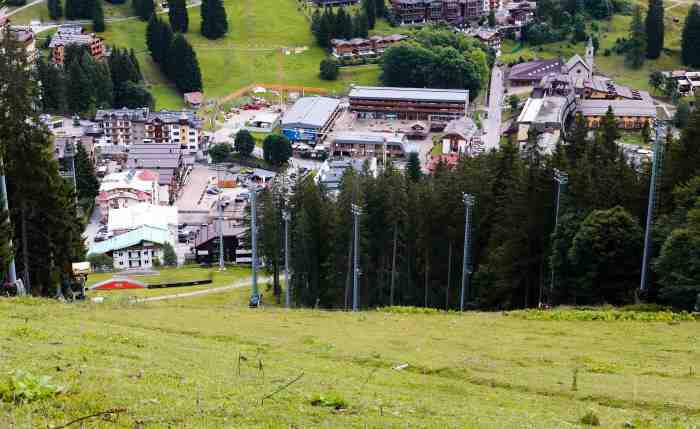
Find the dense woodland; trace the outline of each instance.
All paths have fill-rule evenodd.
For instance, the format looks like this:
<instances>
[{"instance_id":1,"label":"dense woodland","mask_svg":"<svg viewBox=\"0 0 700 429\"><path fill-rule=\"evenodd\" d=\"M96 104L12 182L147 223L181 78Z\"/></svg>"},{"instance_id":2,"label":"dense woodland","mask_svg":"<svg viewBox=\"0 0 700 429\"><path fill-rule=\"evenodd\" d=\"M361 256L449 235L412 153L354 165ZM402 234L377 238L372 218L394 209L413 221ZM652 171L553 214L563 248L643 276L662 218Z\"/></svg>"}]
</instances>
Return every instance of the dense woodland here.
<instances>
[{"instance_id":1,"label":"dense woodland","mask_svg":"<svg viewBox=\"0 0 700 429\"><path fill-rule=\"evenodd\" d=\"M72 261L83 260L85 251L82 236L84 218L77 205L72 181L67 181L59 175L58 165L51 154L52 138L45 126L41 125L38 117L40 104L38 82L30 71L24 50L13 38L5 34L0 39L0 50L5 54L0 56L0 161L7 179L10 212L5 211L0 207L0 278L6 277L10 254L14 253L18 274L23 278L25 286L33 293L39 295L52 295L62 276L70 271Z\"/></svg>"},{"instance_id":2,"label":"dense woodland","mask_svg":"<svg viewBox=\"0 0 700 429\"><path fill-rule=\"evenodd\" d=\"M558 146L554 155L543 155L533 134L522 152L510 142L499 151L462 159L453 170L440 165L433 176L422 176L416 156L410 158L405 172L400 172L389 163L376 178L366 173L346 172L339 195L333 197L308 176L293 184L277 183L258 198L261 217L260 244L268 270L277 274L283 269L282 210L290 211L292 292L297 305L344 309L351 303L352 203L362 206L360 234L361 306L410 305L454 309L459 307L465 215L462 193L474 194L476 203L473 209L470 288L467 307L486 309L532 307L542 304L625 304L634 302L640 279L644 227L650 174L648 166L634 168L616 143L620 136L613 115L609 114L600 130L591 139L579 119L570 144ZM662 178L653 247L655 258L649 291L640 298L691 310L700 292L700 160L700 111L695 112L679 140L667 143L665 174ZM555 168L568 172L569 184L563 189L558 229L554 234L554 220L556 183L552 175ZM293 190L293 196L285 202L285 188ZM552 283L551 264L556 274Z\"/></svg>"},{"instance_id":3,"label":"dense woodland","mask_svg":"<svg viewBox=\"0 0 700 429\"><path fill-rule=\"evenodd\" d=\"M40 91L42 108L45 112L82 114L88 116L92 116L97 108L122 108L154 107L153 97L144 85L139 63L133 51L112 47L110 56L103 61L95 61L85 48L77 45L68 45L66 49L63 67L56 65L41 56L37 61L37 77L41 83Z\"/></svg>"},{"instance_id":4,"label":"dense woodland","mask_svg":"<svg viewBox=\"0 0 700 429\"><path fill-rule=\"evenodd\" d=\"M203 90L202 77L196 54L189 42L181 33L174 33L170 25L155 15L151 15L146 31L146 44L154 61L161 69L166 76L173 81L180 92L184 93Z\"/></svg>"}]
</instances>

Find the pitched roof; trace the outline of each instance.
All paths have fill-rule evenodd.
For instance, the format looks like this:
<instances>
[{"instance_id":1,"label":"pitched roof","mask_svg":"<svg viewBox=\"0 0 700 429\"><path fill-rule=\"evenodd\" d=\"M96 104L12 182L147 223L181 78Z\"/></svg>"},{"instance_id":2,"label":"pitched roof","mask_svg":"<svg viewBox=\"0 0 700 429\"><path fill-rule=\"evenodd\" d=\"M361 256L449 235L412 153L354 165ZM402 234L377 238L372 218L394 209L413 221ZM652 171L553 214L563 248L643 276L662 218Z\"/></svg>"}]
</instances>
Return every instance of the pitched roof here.
<instances>
[{"instance_id":1,"label":"pitched roof","mask_svg":"<svg viewBox=\"0 0 700 429\"><path fill-rule=\"evenodd\" d=\"M540 81L546 74L553 72L559 72L563 64L562 59L555 59L531 61L514 65L511 69L508 78L510 80L525 80Z\"/></svg>"},{"instance_id":2,"label":"pitched roof","mask_svg":"<svg viewBox=\"0 0 700 429\"><path fill-rule=\"evenodd\" d=\"M613 109L615 116L650 117L654 119L657 115L657 110L655 105L651 102L647 100L603 100L588 99L580 101L576 110L586 116L602 116L606 114L609 107Z\"/></svg>"},{"instance_id":3,"label":"pitched roof","mask_svg":"<svg viewBox=\"0 0 700 429\"><path fill-rule=\"evenodd\" d=\"M178 209L174 206L167 206L155 205L148 203L140 203L122 208L110 210L108 218L108 231L130 230L144 226L148 226L166 229L170 226L178 224Z\"/></svg>"},{"instance_id":4,"label":"pitched roof","mask_svg":"<svg viewBox=\"0 0 700 429\"><path fill-rule=\"evenodd\" d=\"M448 123L443 131L446 136L451 134L458 135L467 140L474 136L478 129L474 121L470 118L459 118L461 119L456 119L449 122Z\"/></svg>"},{"instance_id":5,"label":"pitched roof","mask_svg":"<svg viewBox=\"0 0 700 429\"><path fill-rule=\"evenodd\" d=\"M114 237L110 239L101 242L95 243L89 249L88 254L102 254L131 247L139 244L143 242L152 242L162 245L171 242L170 234L168 230L149 226L142 226L142 227Z\"/></svg>"},{"instance_id":6,"label":"pitched roof","mask_svg":"<svg viewBox=\"0 0 700 429\"><path fill-rule=\"evenodd\" d=\"M590 72L590 66L579 56L581 55L576 54L568 60L566 64L565 63L565 68L567 72L571 70L576 64L580 63L583 64Z\"/></svg>"},{"instance_id":7,"label":"pitched roof","mask_svg":"<svg viewBox=\"0 0 700 429\"><path fill-rule=\"evenodd\" d=\"M447 89L413 88L395 87L382 87L354 86L349 93L350 98L357 98L373 100L403 100L416 101L439 102L467 103L469 96L469 90Z\"/></svg>"},{"instance_id":8,"label":"pitched roof","mask_svg":"<svg viewBox=\"0 0 700 429\"><path fill-rule=\"evenodd\" d=\"M322 128L328 121L340 105L340 101L336 99L325 97L302 97L284 115L282 121L282 127L311 128Z\"/></svg>"}]
</instances>

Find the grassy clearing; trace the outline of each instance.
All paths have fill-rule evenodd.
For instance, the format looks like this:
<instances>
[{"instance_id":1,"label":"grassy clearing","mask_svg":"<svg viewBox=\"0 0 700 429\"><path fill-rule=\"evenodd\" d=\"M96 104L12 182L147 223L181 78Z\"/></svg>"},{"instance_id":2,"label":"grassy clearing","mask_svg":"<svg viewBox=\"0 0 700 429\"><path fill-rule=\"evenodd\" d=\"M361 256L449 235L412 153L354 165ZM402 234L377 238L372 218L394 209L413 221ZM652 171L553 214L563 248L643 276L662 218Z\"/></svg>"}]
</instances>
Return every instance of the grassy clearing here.
<instances>
[{"instance_id":1,"label":"grassy clearing","mask_svg":"<svg viewBox=\"0 0 700 429\"><path fill-rule=\"evenodd\" d=\"M699 384L700 340L697 322L588 322L523 320L498 314L408 314L374 311L359 314L268 308L251 310L245 306L248 291L241 289L230 293L169 302L129 305L122 302L70 305L40 300L0 300L4 329L0 331L0 374L18 368L36 376L51 375L51 382L68 389L56 397L19 405L0 403L0 427L45 427L114 407L126 407L129 411L113 422L94 420L87 427L131 428L136 427L349 427L577 427L591 410L603 427L693 427L700 424L700 393ZM261 403L261 399L302 375L298 381Z\"/></svg>"},{"instance_id":2,"label":"grassy clearing","mask_svg":"<svg viewBox=\"0 0 700 429\"><path fill-rule=\"evenodd\" d=\"M372 84L377 82L378 68L374 66L342 71L339 80L330 82L321 80L318 76L318 66L326 54L321 48L315 46L308 22L304 15L297 10L297 3L293 0L272 0L240 1L226 0L225 5L229 19L230 32L225 38L215 41L210 41L199 34L201 21L199 8L189 9L190 29L187 37L196 50L202 71L206 97L221 97L253 83L270 83L319 87L338 92L345 91L350 83ZM139 59L144 67L144 74L156 98L158 108L174 108L182 106L182 100L173 87L169 85L152 62L145 48L145 23L140 21L124 21L109 24L104 36L108 43L120 46L133 47L139 55ZM284 55L281 50L285 48L308 47L304 53Z\"/></svg>"},{"instance_id":3,"label":"grassy clearing","mask_svg":"<svg viewBox=\"0 0 700 429\"><path fill-rule=\"evenodd\" d=\"M226 286L246 280L250 277L250 269L239 267L229 267L221 273L217 268L200 268L195 266L175 269L165 268L160 270L158 275L130 275L126 277L149 284L155 284L212 279L212 283L202 285L139 290L101 291L89 291L88 296L102 296L108 299L112 298L119 299L127 297L143 297L175 294ZM116 276L121 277L125 276L114 273L97 273L89 276L87 287Z\"/></svg>"}]
</instances>

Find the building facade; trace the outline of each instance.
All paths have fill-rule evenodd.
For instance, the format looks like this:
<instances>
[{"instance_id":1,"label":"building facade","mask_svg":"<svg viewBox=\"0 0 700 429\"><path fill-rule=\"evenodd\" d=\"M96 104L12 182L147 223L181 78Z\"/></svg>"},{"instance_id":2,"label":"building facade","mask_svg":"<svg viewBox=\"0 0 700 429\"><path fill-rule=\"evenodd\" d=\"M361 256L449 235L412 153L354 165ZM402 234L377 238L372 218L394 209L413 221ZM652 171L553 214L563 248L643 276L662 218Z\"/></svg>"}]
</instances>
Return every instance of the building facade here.
<instances>
[{"instance_id":1,"label":"building facade","mask_svg":"<svg viewBox=\"0 0 700 429\"><path fill-rule=\"evenodd\" d=\"M382 159L392 157L403 157L405 153L405 136L402 134L366 132L340 132L335 135L330 146L330 153L334 156L357 158L376 157Z\"/></svg>"},{"instance_id":2,"label":"building facade","mask_svg":"<svg viewBox=\"0 0 700 429\"><path fill-rule=\"evenodd\" d=\"M433 122L442 122L446 123L453 119L465 116L469 101L469 92L465 90L439 89L413 88L373 87L356 86L351 89L349 96L350 111L356 112L359 119L386 119L409 120L425 120Z\"/></svg>"},{"instance_id":3,"label":"building facade","mask_svg":"<svg viewBox=\"0 0 700 429\"><path fill-rule=\"evenodd\" d=\"M343 39L331 39L331 52L334 57L339 60L351 60L359 58L375 58L382 55L385 49L396 43L407 39L409 37L397 34L386 36L373 36L368 39L358 38L354 38L349 40Z\"/></svg>"},{"instance_id":4,"label":"building facade","mask_svg":"<svg viewBox=\"0 0 700 429\"><path fill-rule=\"evenodd\" d=\"M157 172L146 170L131 170L126 172L112 173L105 176L101 182L99 193L97 199L97 203L102 219L107 219L110 209L118 209L125 208L140 203L159 204L159 176Z\"/></svg>"},{"instance_id":5,"label":"building facade","mask_svg":"<svg viewBox=\"0 0 700 429\"><path fill-rule=\"evenodd\" d=\"M101 60L105 54L104 40L94 33L85 33L81 25L61 25L51 39L49 46L51 50L51 58L53 63L59 65L64 65L65 51L66 46L71 45L85 46L92 57L97 60Z\"/></svg>"},{"instance_id":6,"label":"building facade","mask_svg":"<svg viewBox=\"0 0 700 429\"><path fill-rule=\"evenodd\" d=\"M422 24L432 22L445 22L455 25L460 25L470 20L476 20L488 14L490 9L491 5L499 3L498 1L486 0L391 0L390 10L396 22L401 25Z\"/></svg>"},{"instance_id":7,"label":"building facade","mask_svg":"<svg viewBox=\"0 0 700 429\"><path fill-rule=\"evenodd\" d=\"M116 270L122 270L152 268L155 260L163 262L163 248L167 243L171 245L174 243L173 237L168 230L148 226L147 225L101 242L95 243L91 246L88 252L90 254L105 254L113 257L113 265Z\"/></svg>"},{"instance_id":8,"label":"building facade","mask_svg":"<svg viewBox=\"0 0 700 429\"><path fill-rule=\"evenodd\" d=\"M340 100L326 97L303 97L296 101L292 108L287 111L282 118L281 123L283 134L291 141L317 142L323 139L337 117L341 113Z\"/></svg>"}]
</instances>

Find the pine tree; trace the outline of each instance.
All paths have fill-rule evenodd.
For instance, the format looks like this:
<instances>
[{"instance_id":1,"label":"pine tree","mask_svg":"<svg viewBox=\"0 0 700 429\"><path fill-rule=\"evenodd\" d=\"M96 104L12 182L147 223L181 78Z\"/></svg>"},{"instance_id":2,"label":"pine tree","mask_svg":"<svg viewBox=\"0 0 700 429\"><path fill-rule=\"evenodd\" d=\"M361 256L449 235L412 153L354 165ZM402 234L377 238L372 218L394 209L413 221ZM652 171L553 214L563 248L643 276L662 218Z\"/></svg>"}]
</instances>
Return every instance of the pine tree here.
<instances>
[{"instance_id":1,"label":"pine tree","mask_svg":"<svg viewBox=\"0 0 700 429\"><path fill-rule=\"evenodd\" d=\"M700 6L696 3L691 6L691 7L686 18L682 34L681 51L681 57L683 64L692 67L700 67Z\"/></svg>"},{"instance_id":2,"label":"pine tree","mask_svg":"<svg viewBox=\"0 0 700 429\"><path fill-rule=\"evenodd\" d=\"M159 44L157 48L159 52L161 69L165 75L172 79L176 70L178 69L176 59L180 53L174 52L173 50L174 35L170 26L166 23L161 21L160 29L160 33L157 40Z\"/></svg>"},{"instance_id":3,"label":"pine tree","mask_svg":"<svg viewBox=\"0 0 700 429\"><path fill-rule=\"evenodd\" d=\"M234 144L234 150L240 154L247 157L251 155L255 147L255 139L249 131L244 129L245 130L241 130L236 134Z\"/></svg>"},{"instance_id":4,"label":"pine tree","mask_svg":"<svg viewBox=\"0 0 700 429\"><path fill-rule=\"evenodd\" d=\"M82 144L77 144L77 150L75 160L76 174L76 178L78 193L78 198L81 200L91 202L97 197L100 185L95 173L94 166Z\"/></svg>"},{"instance_id":5,"label":"pine tree","mask_svg":"<svg viewBox=\"0 0 700 429\"><path fill-rule=\"evenodd\" d=\"M321 14L318 8L316 8L312 16L311 21L311 25L310 29L312 33L315 37L318 43L319 39L319 34L321 22Z\"/></svg>"},{"instance_id":6,"label":"pine tree","mask_svg":"<svg viewBox=\"0 0 700 429\"><path fill-rule=\"evenodd\" d=\"M354 17L353 23L354 33L353 37L366 38L368 37L369 30L368 25L368 21L367 17L364 12L358 12Z\"/></svg>"},{"instance_id":7,"label":"pine tree","mask_svg":"<svg viewBox=\"0 0 700 429\"><path fill-rule=\"evenodd\" d=\"M111 108L114 102L114 85L111 78L111 74L108 63L104 62L94 63L94 79L96 106L99 108Z\"/></svg>"},{"instance_id":8,"label":"pine tree","mask_svg":"<svg viewBox=\"0 0 700 429\"><path fill-rule=\"evenodd\" d=\"M375 4L376 16L377 19L385 17L387 13L387 9L385 0L374 0Z\"/></svg>"},{"instance_id":9,"label":"pine tree","mask_svg":"<svg viewBox=\"0 0 700 429\"><path fill-rule=\"evenodd\" d=\"M66 108L66 84L65 73L57 66L47 61L47 59L40 56L37 61L37 66L38 78L41 83L41 98L44 110L52 112L65 112Z\"/></svg>"},{"instance_id":10,"label":"pine tree","mask_svg":"<svg viewBox=\"0 0 700 429\"><path fill-rule=\"evenodd\" d=\"M187 9L185 0L170 0L168 6L169 4L169 12L168 12L170 24L174 32L186 33L188 30L188 26L189 22Z\"/></svg>"},{"instance_id":11,"label":"pine tree","mask_svg":"<svg viewBox=\"0 0 700 429\"><path fill-rule=\"evenodd\" d=\"M84 19L88 19L92 20L94 16L95 12L95 5L99 0L79 0L79 18Z\"/></svg>"},{"instance_id":12,"label":"pine tree","mask_svg":"<svg viewBox=\"0 0 700 429\"><path fill-rule=\"evenodd\" d=\"M134 1L133 5L136 13L139 18L144 21L148 21L153 14L154 16L155 10L155 5L153 0L137 0L139 1Z\"/></svg>"},{"instance_id":13,"label":"pine tree","mask_svg":"<svg viewBox=\"0 0 700 429\"><path fill-rule=\"evenodd\" d=\"M377 7L374 0L363 0L362 7L363 11L364 11L368 21L368 29L374 29L376 23L377 13Z\"/></svg>"},{"instance_id":14,"label":"pine tree","mask_svg":"<svg viewBox=\"0 0 700 429\"><path fill-rule=\"evenodd\" d=\"M92 14L93 26L93 32L99 33L105 31L105 26L104 15L103 11L102 0L94 0L94 9Z\"/></svg>"},{"instance_id":15,"label":"pine tree","mask_svg":"<svg viewBox=\"0 0 700 429\"><path fill-rule=\"evenodd\" d=\"M334 38L335 30L335 17L332 8L326 8L321 16L318 33L317 40L320 46L327 49L330 45L330 39Z\"/></svg>"},{"instance_id":16,"label":"pine tree","mask_svg":"<svg viewBox=\"0 0 700 429\"><path fill-rule=\"evenodd\" d=\"M421 179L422 175L420 160L419 156L417 152L411 152L408 157L406 168L406 176L409 180L413 182L417 182Z\"/></svg>"},{"instance_id":17,"label":"pine tree","mask_svg":"<svg viewBox=\"0 0 700 429\"><path fill-rule=\"evenodd\" d=\"M81 12L82 8L80 0L66 0L65 7L65 15L66 19L71 20L75 20L81 18Z\"/></svg>"},{"instance_id":18,"label":"pine tree","mask_svg":"<svg viewBox=\"0 0 700 429\"><path fill-rule=\"evenodd\" d=\"M75 58L68 66L67 74L68 78L67 92L68 94L68 108L71 113L80 114L88 114L95 110L96 103L94 91L94 86L88 75L83 68L78 58Z\"/></svg>"},{"instance_id":19,"label":"pine tree","mask_svg":"<svg viewBox=\"0 0 700 429\"><path fill-rule=\"evenodd\" d=\"M201 27L201 34L208 39L217 39L223 37L228 31L227 15L222 0L203 0L201 8L201 14L202 18Z\"/></svg>"},{"instance_id":20,"label":"pine tree","mask_svg":"<svg viewBox=\"0 0 700 429\"><path fill-rule=\"evenodd\" d=\"M177 34L174 38L170 54L173 59L173 64L177 66L171 72L176 85L179 91L184 93L202 90L202 80L199 65L196 54L189 43L182 34Z\"/></svg>"},{"instance_id":21,"label":"pine tree","mask_svg":"<svg viewBox=\"0 0 700 429\"><path fill-rule=\"evenodd\" d=\"M61 0L48 0L47 4L49 16L50 19L55 20L60 19L63 15L63 8Z\"/></svg>"},{"instance_id":22,"label":"pine tree","mask_svg":"<svg viewBox=\"0 0 700 429\"><path fill-rule=\"evenodd\" d=\"M640 6L636 6L634 9L632 20L630 25L628 47L625 57L625 61L628 66L635 69L640 68L643 64L646 56L647 48L645 29L642 20L642 14Z\"/></svg>"},{"instance_id":23,"label":"pine tree","mask_svg":"<svg viewBox=\"0 0 700 429\"><path fill-rule=\"evenodd\" d=\"M160 48L161 46L162 22L156 15L152 15L148 22L146 30L146 46L152 57L154 62L160 64L162 59Z\"/></svg>"},{"instance_id":24,"label":"pine tree","mask_svg":"<svg viewBox=\"0 0 700 429\"><path fill-rule=\"evenodd\" d=\"M663 0L649 0L648 10L646 18L647 52L647 58L655 59L659 57L664 46L664 34L665 30L664 23L664 9Z\"/></svg>"},{"instance_id":25,"label":"pine tree","mask_svg":"<svg viewBox=\"0 0 700 429\"><path fill-rule=\"evenodd\" d=\"M12 256L13 250L11 246L12 228L9 212L4 208L5 196L0 193L0 279L5 279Z\"/></svg>"},{"instance_id":26,"label":"pine tree","mask_svg":"<svg viewBox=\"0 0 700 429\"><path fill-rule=\"evenodd\" d=\"M129 54L129 58L130 56L131 63L135 69L136 73L137 78L138 76L138 81L142 81L143 79L143 75L141 71L140 65L138 60L133 49L134 48L131 48Z\"/></svg>"}]
</instances>

